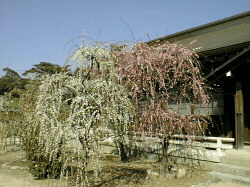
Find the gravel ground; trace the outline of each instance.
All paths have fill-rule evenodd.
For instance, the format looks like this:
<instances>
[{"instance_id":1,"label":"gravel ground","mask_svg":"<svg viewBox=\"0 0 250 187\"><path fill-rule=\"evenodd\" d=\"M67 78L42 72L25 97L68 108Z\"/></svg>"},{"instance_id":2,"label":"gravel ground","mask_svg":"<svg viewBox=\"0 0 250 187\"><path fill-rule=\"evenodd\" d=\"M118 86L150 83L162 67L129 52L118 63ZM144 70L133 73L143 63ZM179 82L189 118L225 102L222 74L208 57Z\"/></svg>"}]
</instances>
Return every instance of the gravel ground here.
<instances>
[{"instance_id":1,"label":"gravel ground","mask_svg":"<svg viewBox=\"0 0 250 187\"><path fill-rule=\"evenodd\" d=\"M169 179L165 177L156 175L151 175L148 177L137 180L135 183L132 178L134 174L124 175L122 177L116 173L111 171L110 175L105 175L104 178L105 183L100 184L95 186L127 186L134 187L138 186L147 187L189 187L191 186L196 187L200 186L215 187L246 187L246 185L237 184L226 182L219 181L211 183L205 183L209 178L206 172L202 171L195 171L188 175L184 178L180 179ZM0 152L0 187L57 187L70 186L65 183L59 180L48 179L44 180L37 180L30 174L27 162L24 155L24 152L20 151L16 151L12 152ZM132 164L128 165L134 168L136 167Z\"/></svg>"}]
</instances>

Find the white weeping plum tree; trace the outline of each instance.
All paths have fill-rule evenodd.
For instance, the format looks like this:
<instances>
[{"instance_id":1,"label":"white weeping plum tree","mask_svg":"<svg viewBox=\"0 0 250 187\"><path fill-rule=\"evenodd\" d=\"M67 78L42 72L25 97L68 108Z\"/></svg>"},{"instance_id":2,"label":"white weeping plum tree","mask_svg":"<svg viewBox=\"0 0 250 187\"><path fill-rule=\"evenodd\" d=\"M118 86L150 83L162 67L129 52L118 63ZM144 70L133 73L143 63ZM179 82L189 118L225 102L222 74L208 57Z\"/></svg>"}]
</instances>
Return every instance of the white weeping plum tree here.
<instances>
[{"instance_id":1,"label":"white weeping plum tree","mask_svg":"<svg viewBox=\"0 0 250 187\"><path fill-rule=\"evenodd\" d=\"M82 47L75 51L71 58L78 63L73 74L66 73L62 73L44 76L40 79L33 112L26 114L30 125L26 129L26 138L27 146L32 147L29 157L33 162L33 168L40 178L47 177L58 178L67 174L67 166L75 164L78 169L76 173L77 179L77 183L84 185L88 185L87 170L88 163L92 163L96 176L100 170L98 159L100 158L99 149L99 142L104 139L112 136L117 144L122 156L123 146L125 144L129 126L134 121L134 108L124 88L116 82L115 63L109 49L99 45L92 47ZM33 140L27 139L28 135Z\"/></svg>"}]
</instances>

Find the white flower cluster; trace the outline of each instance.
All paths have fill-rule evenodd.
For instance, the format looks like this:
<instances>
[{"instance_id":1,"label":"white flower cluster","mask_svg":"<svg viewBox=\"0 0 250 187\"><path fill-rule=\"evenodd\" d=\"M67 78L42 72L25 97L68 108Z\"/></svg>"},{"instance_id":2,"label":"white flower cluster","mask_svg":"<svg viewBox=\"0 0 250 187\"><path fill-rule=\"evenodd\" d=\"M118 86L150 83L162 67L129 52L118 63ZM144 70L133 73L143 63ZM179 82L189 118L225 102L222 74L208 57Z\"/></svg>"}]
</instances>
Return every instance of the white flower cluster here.
<instances>
[{"instance_id":1,"label":"white flower cluster","mask_svg":"<svg viewBox=\"0 0 250 187\"><path fill-rule=\"evenodd\" d=\"M112 56L110 52L109 46L107 45L98 45L96 46L92 46L94 47L88 46L81 46L71 55L70 59L79 63L78 65L80 66L84 66L86 68L90 66L91 60L96 59L94 60L100 61L110 59Z\"/></svg>"}]
</instances>

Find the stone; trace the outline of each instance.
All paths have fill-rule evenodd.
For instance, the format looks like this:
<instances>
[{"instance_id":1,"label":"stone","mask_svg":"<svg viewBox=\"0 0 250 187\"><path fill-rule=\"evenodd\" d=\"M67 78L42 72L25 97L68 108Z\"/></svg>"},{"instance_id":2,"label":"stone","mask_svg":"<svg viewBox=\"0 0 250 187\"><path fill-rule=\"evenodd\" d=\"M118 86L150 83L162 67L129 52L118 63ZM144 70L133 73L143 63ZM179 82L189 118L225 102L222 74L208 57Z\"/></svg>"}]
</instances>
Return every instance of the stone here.
<instances>
[{"instance_id":1,"label":"stone","mask_svg":"<svg viewBox=\"0 0 250 187\"><path fill-rule=\"evenodd\" d=\"M184 178L186 174L186 173L185 169L178 169L176 177L178 179Z\"/></svg>"},{"instance_id":2,"label":"stone","mask_svg":"<svg viewBox=\"0 0 250 187\"><path fill-rule=\"evenodd\" d=\"M15 170L22 169L21 167L17 166L13 166L9 168Z\"/></svg>"},{"instance_id":3,"label":"stone","mask_svg":"<svg viewBox=\"0 0 250 187\"><path fill-rule=\"evenodd\" d=\"M148 169L147 172L148 175L154 176L158 177L159 176L159 172L151 171L153 170Z\"/></svg>"},{"instance_id":4,"label":"stone","mask_svg":"<svg viewBox=\"0 0 250 187\"><path fill-rule=\"evenodd\" d=\"M166 173L165 176L167 179L174 179L175 178L175 174L173 173Z\"/></svg>"}]
</instances>

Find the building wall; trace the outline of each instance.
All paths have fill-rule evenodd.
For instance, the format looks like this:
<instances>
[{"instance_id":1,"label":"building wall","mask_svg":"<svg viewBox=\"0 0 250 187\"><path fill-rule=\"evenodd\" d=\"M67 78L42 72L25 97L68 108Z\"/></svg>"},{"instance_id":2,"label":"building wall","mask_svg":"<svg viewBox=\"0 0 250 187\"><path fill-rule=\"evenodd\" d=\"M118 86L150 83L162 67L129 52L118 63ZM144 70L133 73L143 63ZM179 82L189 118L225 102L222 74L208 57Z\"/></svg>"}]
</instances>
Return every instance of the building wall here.
<instances>
[{"instance_id":1,"label":"building wall","mask_svg":"<svg viewBox=\"0 0 250 187\"><path fill-rule=\"evenodd\" d=\"M200 104L186 103L174 104L169 104L168 109L169 112L173 112L184 115L192 115L190 114L199 115L203 115L207 116L214 115L224 115L224 104L223 93L219 93L219 92L217 93L212 93L211 96L211 102L207 105Z\"/></svg>"}]
</instances>

